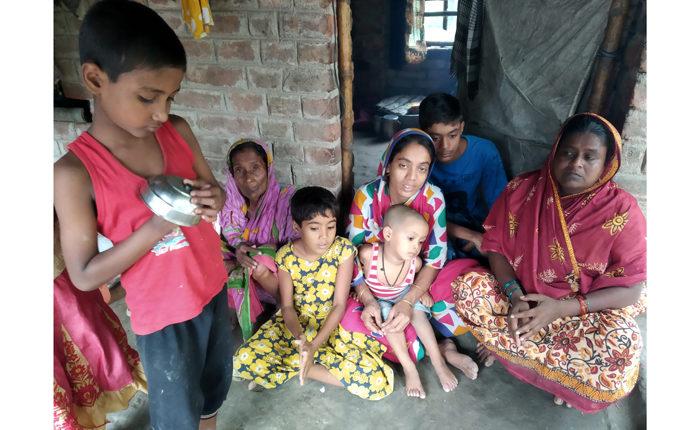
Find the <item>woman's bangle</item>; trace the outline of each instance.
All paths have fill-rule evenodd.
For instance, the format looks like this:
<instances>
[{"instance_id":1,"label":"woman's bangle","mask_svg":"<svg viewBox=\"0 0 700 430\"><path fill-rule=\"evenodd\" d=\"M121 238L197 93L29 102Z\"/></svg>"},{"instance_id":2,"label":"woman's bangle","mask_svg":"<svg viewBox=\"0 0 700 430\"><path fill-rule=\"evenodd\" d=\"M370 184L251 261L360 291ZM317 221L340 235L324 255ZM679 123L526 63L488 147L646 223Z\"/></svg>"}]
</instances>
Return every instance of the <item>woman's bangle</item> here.
<instances>
[{"instance_id":1,"label":"woman's bangle","mask_svg":"<svg viewBox=\"0 0 700 430\"><path fill-rule=\"evenodd\" d=\"M424 288L417 284L413 283L412 282L411 286L414 286L422 292L424 293L426 292L428 288Z\"/></svg>"},{"instance_id":2,"label":"woman's bangle","mask_svg":"<svg viewBox=\"0 0 700 430\"><path fill-rule=\"evenodd\" d=\"M579 311L579 316L582 316L589 312L588 305L586 298L582 294L578 294L576 297L579 303L579 307L580 313Z\"/></svg>"},{"instance_id":3,"label":"woman's bangle","mask_svg":"<svg viewBox=\"0 0 700 430\"><path fill-rule=\"evenodd\" d=\"M508 281L502 286L502 290L504 294L505 295L506 295L509 301L512 302L512 294L516 291L520 290L521 289L521 285L520 285L518 280L514 278Z\"/></svg>"},{"instance_id":4,"label":"woman's bangle","mask_svg":"<svg viewBox=\"0 0 700 430\"><path fill-rule=\"evenodd\" d=\"M413 303L406 299L403 299L399 302L404 302L408 303L411 307L411 309L414 305Z\"/></svg>"}]
</instances>

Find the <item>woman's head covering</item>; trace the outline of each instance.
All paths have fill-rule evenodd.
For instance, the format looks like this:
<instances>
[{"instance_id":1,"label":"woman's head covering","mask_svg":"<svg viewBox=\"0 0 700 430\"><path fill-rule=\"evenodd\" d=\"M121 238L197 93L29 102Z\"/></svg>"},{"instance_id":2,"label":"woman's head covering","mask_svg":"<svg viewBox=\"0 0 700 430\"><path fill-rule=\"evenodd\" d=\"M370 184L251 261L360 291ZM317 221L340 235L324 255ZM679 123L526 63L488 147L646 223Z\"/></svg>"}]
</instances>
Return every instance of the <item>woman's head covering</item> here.
<instances>
[{"instance_id":1,"label":"woman's head covering","mask_svg":"<svg viewBox=\"0 0 700 430\"><path fill-rule=\"evenodd\" d=\"M230 246L235 246L242 242L247 242L258 245L273 243L279 244L285 242L294 236L289 208L289 201L294 190L292 185L281 189L276 179L271 148L265 142L254 139L242 139L237 141L232 145L227 154L227 164L229 168L226 174L226 191L227 197L220 214L220 222L223 235ZM250 218L246 217L248 210L247 202L236 185L230 167L230 159L232 151L238 146L247 142L252 142L262 147L267 157L267 188L255 213Z\"/></svg>"},{"instance_id":2,"label":"woman's head covering","mask_svg":"<svg viewBox=\"0 0 700 430\"><path fill-rule=\"evenodd\" d=\"M646 279L646 221L634 197L617 186L612 180L621 163L621 138L615 127L602 117L592 113L582 113L568 119L562 127L576 117L589 116L605 127L613 138L615 151L612 157L608 157L601 177L588 190L561 198L555 178L551 172L551 166L562 136L561 130L544 165L540 170L523 174L513 179L493 206L484 224L485 232L481 249L504 255L509 260L526 291L540 293L557 298L576 292L585 293L609 286L633 286Z\"/></svg>"}]
</instances>

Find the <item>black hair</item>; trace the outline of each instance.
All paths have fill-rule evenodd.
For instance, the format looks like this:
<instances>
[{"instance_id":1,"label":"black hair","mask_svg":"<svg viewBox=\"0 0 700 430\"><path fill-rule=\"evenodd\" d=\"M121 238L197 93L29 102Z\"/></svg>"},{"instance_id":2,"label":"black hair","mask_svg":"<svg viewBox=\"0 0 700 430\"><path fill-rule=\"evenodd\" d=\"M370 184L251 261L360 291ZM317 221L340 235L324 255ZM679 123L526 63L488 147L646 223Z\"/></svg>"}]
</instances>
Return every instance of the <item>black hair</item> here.
<instances>
[{"instance_id":1,"label":"black hair","mask_svg":"<svg viewBox=\"0 0 700 430\"><path fill-rule=\"evenodd\" d=\"M606 163L611 160L615 153L615 147L614 138L608 127L595 117L590 115L574 115L564 126L561 133L560 143L571 136L577 134L583 134L590 133L598 137L604 144L606 148Z\"/></svg>"},{"instance_id":2,"label":"black hair","mask_svg":"<svg viewBox=\"0 0 700 430\"><path fill-rule=\"evenodd\" d=\"M422 100L419 106L419 124L421 129L426 130L435 124L441 123L446 124L457 122L461 122L463 119L459 100L455 97L446 93L433 93Z\"/></svg>"},{"instance_id":3,"label":"black hair","mask_svg":"<svg viewBox=\"0 0 700 430\"><path fill-rule=\"evenodd\" d=\"M339 209L339 205L333 193L322 187L316 186L309 186L297 190L291 198L290 207L291 214L294 221L301 226L302 222L313 219L316 215L325 215L330 211L337 220Z\"/></svg>"},{"instance_id":4,"label":"black hair","mask_svg":"<svg viewBox=\"0 0 700 430\"><path fill-rule=\"evenodd\" d=\"M93 5L86 14L79 30L79 51L81 64L94 63L104 71L112 82L116 82L120 75L139 68L152 69L171 67L186 70L186 55L183 45L175 33L155 11L135 1L115 0L103 0Z\"/></svg>"},{"instance_id":5,"label":"black hair","mask_svg":"<svg viewBox=\"0 0 700 430\"><path fill-rule=\"evenodd\" d=\"M229 171L233 176L233 160L234 156L243 152L247 150L251 150L255 152L262 160L265 166L266 170L269 168L267 161L267 155L264 148L256 142L252 141L247 141L237 145L230 149L228 154L227 161L227 166Z\"/></svg>"},{"instance_id":6,"label":"black hair","mask_svg":"<svg viewBox=\"0 0 700 430\"><path fill-rule=\"evenodd\" d=\"M402 151L405 147L412 143L416 143L425 148L429 152L430 160L430 166L432 166L436 157L436 152L433 144L431 140L427 137L420 134L410 134L403 137L398 141L396 143L391 153L387 162L387 166L392 162L396 155Z\"/></svg>"}]
</instances>

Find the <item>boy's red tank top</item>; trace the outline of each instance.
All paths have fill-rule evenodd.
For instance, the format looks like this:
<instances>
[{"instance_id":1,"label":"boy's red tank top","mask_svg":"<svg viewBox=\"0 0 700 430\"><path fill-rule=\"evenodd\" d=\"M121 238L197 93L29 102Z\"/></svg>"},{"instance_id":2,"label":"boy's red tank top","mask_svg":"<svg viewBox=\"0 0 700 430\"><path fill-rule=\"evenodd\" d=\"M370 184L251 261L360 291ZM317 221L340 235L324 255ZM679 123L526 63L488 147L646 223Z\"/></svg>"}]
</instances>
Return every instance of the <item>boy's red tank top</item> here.
<instances>
[{"instance_id":1,"label":"boy's red tank top","mask_svg":"<svg viewBox=\"0 0 700 430\"><path fill-rule=\"evenodd\" d=\"M150 334L168 325L189 320L197 316L203 308L222 288L227 277L220 250L220 240L212 225L204 220L194 227L178 227L166 236L122 274L121 282L126 292L126 302L131 313L131 322L134 333L141 335ZM67 147L80 159L90 175L97 209L97 230L116 245L125 239L154 215L141 199L139 191L148 181L129 170L86 131ZM169 121L155 132L164 160L164 173L191 179L197 178L193 166L194 156L189 146Z\"/></svg>"}]
</instances>

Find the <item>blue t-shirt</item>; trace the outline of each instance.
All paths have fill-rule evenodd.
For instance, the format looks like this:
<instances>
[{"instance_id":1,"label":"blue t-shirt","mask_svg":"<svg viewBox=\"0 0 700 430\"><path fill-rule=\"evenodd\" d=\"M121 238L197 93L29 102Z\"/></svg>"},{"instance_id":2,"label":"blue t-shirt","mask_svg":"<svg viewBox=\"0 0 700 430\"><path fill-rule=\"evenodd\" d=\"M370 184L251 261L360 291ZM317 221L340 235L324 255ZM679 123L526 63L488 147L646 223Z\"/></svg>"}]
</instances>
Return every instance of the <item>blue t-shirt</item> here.
<instances>
[{"instance_id":1,"label":"blue t-shirt","mask_svg":"<svg viewBox=\"0 0 700 430\"><path fill-rule=\"evenodd\" d=\"M467 147L459 159L448 163L437 162L434 166L429 179L434 184L440 187L444 195L446 206L446 216L448 221L476 231L483 231L482 225L490 209L507 184L504 168L498 150L490 140L471 135L462 135L468 142Z\"/></svg>"}]
</instances>

